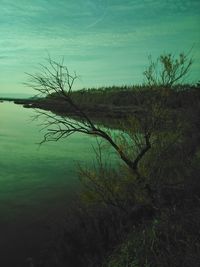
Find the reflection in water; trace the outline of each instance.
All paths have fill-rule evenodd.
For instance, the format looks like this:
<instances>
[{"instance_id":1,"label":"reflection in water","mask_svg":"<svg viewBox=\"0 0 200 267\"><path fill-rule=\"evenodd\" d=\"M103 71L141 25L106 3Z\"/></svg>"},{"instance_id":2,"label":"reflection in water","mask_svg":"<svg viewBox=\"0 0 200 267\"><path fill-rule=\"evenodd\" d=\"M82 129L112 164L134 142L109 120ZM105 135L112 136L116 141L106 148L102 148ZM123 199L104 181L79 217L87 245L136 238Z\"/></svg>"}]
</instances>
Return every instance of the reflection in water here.
<instances>
[{"instance_id":1,"label":"reflection in water","mask_svg":"<svg viewBox=\"0 0 200 267\"><path fill-rule=\"evenodd\" d=\"M72 196L74 191L78 189L78 180L76 172L76 161L90 163L92 156L92 149L91 144L96 141L90 137L78 134L71 136L65 140L60 141L56 143L52 142L46 143L41 146L37 145L42 139L43 134L39 131L38 122L32 122L30 117L34 115L34 111L30 109L25 109L21 106L11 103L5 102L0 104L0 209L0 251L4 253L0 259L0 265L5 267L10 266L23 266L24 258L32 256L39 250L39 246L47 239L48 232L46 226L53 217L58 216L62 212ZM8 256L13 254L13 257Z\"/></svg>"}]
</instances>

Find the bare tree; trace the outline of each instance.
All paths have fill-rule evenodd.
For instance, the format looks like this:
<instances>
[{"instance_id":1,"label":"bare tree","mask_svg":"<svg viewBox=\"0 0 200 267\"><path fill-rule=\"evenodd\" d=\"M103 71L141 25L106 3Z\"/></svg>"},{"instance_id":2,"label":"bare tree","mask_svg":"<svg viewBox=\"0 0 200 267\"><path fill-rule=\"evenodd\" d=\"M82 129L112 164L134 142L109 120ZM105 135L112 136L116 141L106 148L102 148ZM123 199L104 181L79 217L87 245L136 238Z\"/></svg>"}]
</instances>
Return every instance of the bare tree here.
<instances>
[{"instance_id":1,"label":"bare tree","mask_svg":"<svg viewBox=\"0 0 200 267\"><path fill-rule=\"evenodd\" d=\"M57 115L46 111L38 110L38 116L45 116L44 127L46 131L42 142L51 141L57 141L62 138L68 137L70 135L78 132L79 133L100 137L107 141L114 149L126 165L139 177L138 166L139 163L144 156L151 147L151 141L150 143L151 132L147 126L140 128L140 133L142 137L138 143L138 131L132 140L132 149L137 152L131 155L126 153L127 148L123 147L115 141L111 134L110 134L95 124L78 104L74 102L71 96L72 90L74 83L78 77L77 77L76 73L71 74L66 66L65 66L63 61L60 63L54 61L50 58L47 58L48 66L41 65L41 72L34 74L28 74L29 80L26 84L37 91L39 95L45 97L53 93L55 93L65 101L73 109L75 114L79 116L79 120L73 120L65 115Z\"/></svg>"}]
</instances>

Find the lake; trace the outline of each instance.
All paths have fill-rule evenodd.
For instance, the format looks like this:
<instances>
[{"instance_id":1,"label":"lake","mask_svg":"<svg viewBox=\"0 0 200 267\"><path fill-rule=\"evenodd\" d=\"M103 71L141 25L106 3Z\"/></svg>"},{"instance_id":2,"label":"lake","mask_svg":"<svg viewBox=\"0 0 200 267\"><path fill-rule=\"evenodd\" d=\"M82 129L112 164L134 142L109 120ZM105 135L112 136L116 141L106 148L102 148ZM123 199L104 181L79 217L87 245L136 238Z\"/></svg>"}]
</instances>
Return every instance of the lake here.
<instances>
[{"instance_id":1,"label":"lake","mask_svg":"<svg viewBox=\"0 0 200 267\"><path fill-rule=\"evenodd\" d=\"M95 144L95 139L82 134L76 134L58 142L48 142L39 147L38 143L42 140L43 134L40 130L39 122L31 120L35 114L33 110L24 108L11 102L4 102L0 104L0 266L5 267L18 267L29 266L26 260L29 257L35 257L48 240L50 235L49 224L59 218L60 214L64 214L65 208L76 195L79 187L79 182L77 172L77 162L84 164L90 164L93 156L92 144Z\"/></svg>"}]
</instances>

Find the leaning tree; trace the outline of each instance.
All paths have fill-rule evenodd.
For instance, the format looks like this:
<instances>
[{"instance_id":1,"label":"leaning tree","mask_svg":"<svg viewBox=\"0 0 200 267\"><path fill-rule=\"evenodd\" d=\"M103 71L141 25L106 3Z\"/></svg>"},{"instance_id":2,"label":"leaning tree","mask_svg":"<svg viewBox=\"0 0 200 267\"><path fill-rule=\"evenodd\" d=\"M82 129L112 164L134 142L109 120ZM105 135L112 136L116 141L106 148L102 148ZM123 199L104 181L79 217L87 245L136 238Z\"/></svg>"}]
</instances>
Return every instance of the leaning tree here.
<instances>
[{"instance_id":1,"label":"leaning tree","mask_svg":"<svg viewBox=\"0 0 200 267\"><path fill-rule=\"evenodd\" d=\"M155 139L154 133L165 119L165 111L163 106L153 103L143 109L143 113L135 116L130 121L130 126L124 130L128 136L129 142L129 147L131 147L131 152L126 146L122 146L112 135L101 127L96 125L81 106L75 102L72 96L72 92L73 86L78 77L75 72L71 73L65 64L63 59L60 63L53 60L49 57L46 65L41 65L41 71L34 74L28 74L29 78L28 82L26 84L37 91L40 96L47 97L53 94L60 97L73 111L78 117L78 120L74 120L65 115L59 115L47 111L37 110L39 116L45 116L44 125L46 131L42 142L51 141L57 141L62 138L65 138L77 132L102 138L110 144L122 160L139 179L141 177L138 168L139 164L151 147ZM157 63L151 61L149 67L144 73L147 80L147 85L151 87L153 85L171 86L185 76L188 72L192 63L192 59L188 59L188 56L182 53L176 58L170 54L166 55L162 55L158 58ZM158 61L161 65L161 68L158 67Z\"/></svg>"},{"instance_id":2,"label":"leaning tree","mask_svg":"<svg viewBox=\"0 0 200 267\"><path fill-rule=\"evenodd\" d=\"M67 137L77 132L102 138L108 142L114 149L122 160L134 173L138 175L138 165L140 161L151 147L151 141L150 143L151 133L150 128L144 127L141 129L142 138L138 138L138 131L133 138L131 133L131 138L133 142L133 147L137 147L137 153L132 153L132 156L128 155L126 149L123 149L113 137L106 130L95 124L83 109L73 100L72 91L74 83L78 77L75 73L70 73L68 68L65 66L63 61L59 63L49 58L47 60L48 65L41 65L41 72L33 74L28 74L29 78L28 82L26 84L37 91L39 96L47 97L52 94L55 94L63 100L72 108L74 113L78 116L79 120L74 120L65 115L54 114L47 111L37 110L39 116L46 116L43 125L46 130L43 141L41 142L52 141L58 141L59 139Z\"/></svg>"}]
</instances>

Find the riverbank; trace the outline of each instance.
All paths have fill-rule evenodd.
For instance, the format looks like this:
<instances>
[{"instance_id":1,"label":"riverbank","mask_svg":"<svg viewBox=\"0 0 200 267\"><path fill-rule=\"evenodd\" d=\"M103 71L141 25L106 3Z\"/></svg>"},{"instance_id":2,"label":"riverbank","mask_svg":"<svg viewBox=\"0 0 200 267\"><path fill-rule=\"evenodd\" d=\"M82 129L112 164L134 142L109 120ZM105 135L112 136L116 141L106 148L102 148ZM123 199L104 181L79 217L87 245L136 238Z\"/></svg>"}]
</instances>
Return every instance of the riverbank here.
<instances>
[{"instance_id":1,"label":"riverbank","mask_svg":"<svg viewBox=\"0 0 200 267\"><path fill-rule=\"evenodd\" d=\"M59 266L76 266L91 267L102 266L106 267L141 266L171 266L175 267L182 266L195 266L199 260L199 243L196 238L199 234L197 230L200 216L199 204L200 190L199 176L200 166L200 126L199 122L200 110L200 91L198 87L188 86L177 89L159 88L140 90L114 90L80 91L72 93L73 101L91 118L101 117L115 119L136 119L137 125L130 124L124 131L129 130L133 137L132 142L140 141L141 136L135 135L135 128L142 133L141 129L152 131L151 148L140 163L139 170L145 179L139 182L128 168L120 165L115 168L110 168L110 160L103 165L102 158L97 156L96 168L91 170L83 167L81 173L83 182L86 186L86 190L81 193L81 197L74 206L66 210L67 218L59 227L64 230L60 237L52 243L56 249L51 247L44 257L44 266L54 266L57 261ZM75 116L73 109L62 97L54 94L44 99L30 102L17 102L29 108L39 108L43 110L49 110L55 113L70 116ZM117 135L118 141L122 141L121 148L128 153L130 147L122 135ZM135 152L132 146L131 152Z\"/></svg>"}]
</instances>

